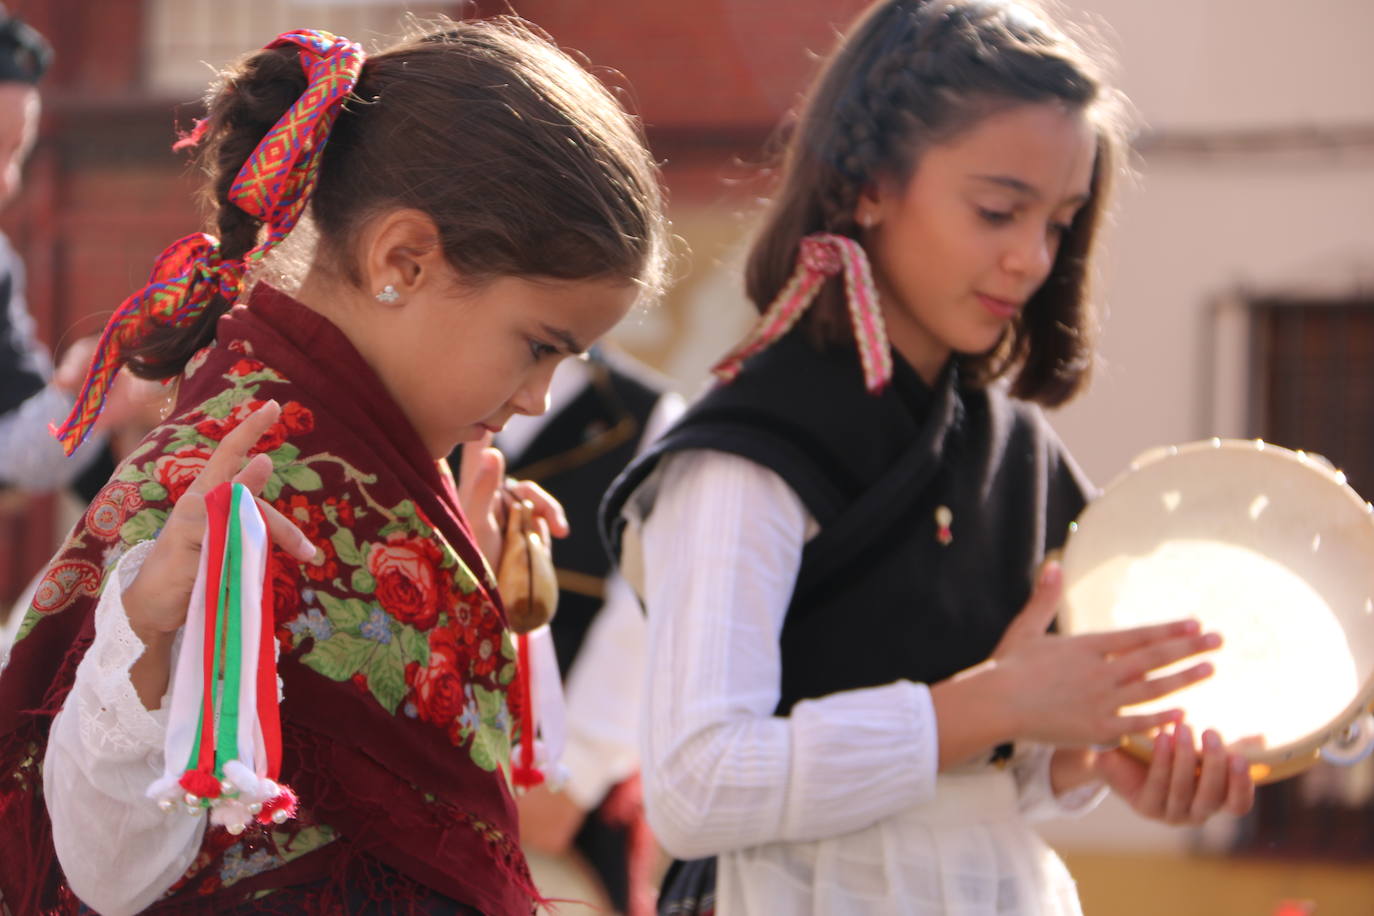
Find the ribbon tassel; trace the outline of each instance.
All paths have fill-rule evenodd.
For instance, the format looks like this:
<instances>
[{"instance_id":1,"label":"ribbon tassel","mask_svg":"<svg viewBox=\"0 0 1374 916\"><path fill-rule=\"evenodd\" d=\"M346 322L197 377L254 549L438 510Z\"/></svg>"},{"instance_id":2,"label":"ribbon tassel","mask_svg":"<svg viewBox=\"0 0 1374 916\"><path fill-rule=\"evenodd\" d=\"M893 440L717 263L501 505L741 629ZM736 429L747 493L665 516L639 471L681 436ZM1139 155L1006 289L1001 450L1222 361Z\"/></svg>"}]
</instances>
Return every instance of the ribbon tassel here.
<instances>
[{"instance_id":1,"label":"ribbon tassel","mask_svg":"<svg viewBox=\"0 0 1374 916\"><path fill-rule=\"evenodd\" d=\"M240 484L225 483L206 495L207 521L206 539L172 685L162 776L150 786L147 794L168 812L181 803L193 816L209 809L212 822L237 836L253 821L282 824L296 813L296 795L278 782L281 755L275 643L272 637L271 557L266 525L252 495Z\"/></svg>"}]
</instances>

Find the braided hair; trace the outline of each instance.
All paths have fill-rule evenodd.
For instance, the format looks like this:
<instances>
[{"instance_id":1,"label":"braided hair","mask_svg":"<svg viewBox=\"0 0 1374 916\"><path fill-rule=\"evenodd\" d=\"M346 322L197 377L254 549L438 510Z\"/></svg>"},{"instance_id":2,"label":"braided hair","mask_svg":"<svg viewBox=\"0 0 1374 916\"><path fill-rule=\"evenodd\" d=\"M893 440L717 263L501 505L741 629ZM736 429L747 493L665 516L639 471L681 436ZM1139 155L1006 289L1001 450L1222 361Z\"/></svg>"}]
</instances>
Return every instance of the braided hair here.
<instances>
[{"instance_id":1,"label":"braided hair","mask_svg":"<svg viewBox=\"0 0 1374 916\"><path fill-rule=\"evenodd\" d=\"M994 352L961 356L965 378L980 385L1016 370L1012 394L1053 406L1067 400L1081 388L1091 364L1093 317L1087 294L1090 254L1121 144L1114 94L1080 47L1046 21L1032 6L998 0L883 0L866 11L822 70L786 143L779 188L752 248L746 270L747 293L761 311L774 300L792 273L801 237L819 231L860 238L855 213L862 191L879 181L907 182L925 149L951 140L996 111L1015 105L1055 102L1090 115L1098 130L1097 153L1089 198L1062 241L1052 272ZM847 342L849 331L839 284L831 281L805 319L813 340L823 344Z\"/></svg>"}]
</instances>

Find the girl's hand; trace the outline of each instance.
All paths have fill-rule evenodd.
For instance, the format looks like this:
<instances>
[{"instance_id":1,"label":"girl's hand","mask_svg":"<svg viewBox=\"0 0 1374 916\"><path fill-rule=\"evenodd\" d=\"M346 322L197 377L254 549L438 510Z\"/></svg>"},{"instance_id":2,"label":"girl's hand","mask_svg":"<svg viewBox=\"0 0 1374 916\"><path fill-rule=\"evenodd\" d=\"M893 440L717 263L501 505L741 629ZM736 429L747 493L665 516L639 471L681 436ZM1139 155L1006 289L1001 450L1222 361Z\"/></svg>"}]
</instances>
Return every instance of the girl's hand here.
<instances>
[{"instance_id":1,"label":"girl's hand","mask_svg":"<svg viewBox=\"0 0 1374 916\"><path fill-rule=\"evenodd\" d=\"M206 519L204 496L217 485L230 480L244 484L256 497L272 473L271 458L261 453L245 463L249 451L280 416L281 407L271 400L250 415L224 437L198 476L175 504L147 559L123 594L123 603L132 629L147 646L164 639L184 624L199 564ZM305 562L313 559L317 550L305 535L272 506L258 498L271 538L291 555Z\"/></svg>"},{"instance_id":2,"label":"girl's hand","mask_svg":"<svg viewBox=\"0 0 1374 916\"><path fill-rule=\"evenodd\" d=\"M990 661L1003 688L999 692L1012 730L1008 737L1071 746L1113 744L1126 734L1147 732L1180 719L1180 710L1122 716L1120 709L1170 694L1212 674L1212 666L1206 661L1168 675L1150 677L1155 670L1220 645L1218 634L1201 634L1195 620L1068 637L1046 633L1058 606L1062 585L1062 571L1057 563L1046 563L1030 601L1008 628Z\"/></svg>"},{"instance_id":3,"label":"girl's hand","mask_svg":"<svg viewBox=\"0 0 1374 916\"><path fill-rule=\"evenodd\" d=\"M527 501L532 504L535 523L554 537L562 538L568 535L569 527L561 504L543 488L531 481L508 481L505 477L505 459L500 451L490 446L491 438L490 434L477 441L464 443L459 476L459 499L479 547L493 570L498 569L503 551L506 513L511 501Z\"/></svg>"},{"instance_id":4,"label":"girl's hand","mask_svg":"<svg viewBox=\"0 0 1374 916\"><path fill-rule=\"evenodd\" d=\"M516 797L521 842L528 847L544 854L556 856L565 854L570 848L587 815L565 792L555 792L542 784Z\"/></svg>"},{"instance_id":5,"label":"girl's hand","mask_svg":"<svg viewBox=\"0 0 1374 916\"><path fill-rule=\"evenodd\" d=\"M1142 816L1170 824L1200 824L1220 810L1238 817L1248 812L1254 803L1254 785L1246 760L1238 754L1227 754L1217 731L1203 731L1200 766L1191 728L1180 722L1171 731L1161 730L1154 740L1151 763L1147 766L1120 749L1098 754L1094 768L1097 774Z\"/></svg>"}]
</instances>

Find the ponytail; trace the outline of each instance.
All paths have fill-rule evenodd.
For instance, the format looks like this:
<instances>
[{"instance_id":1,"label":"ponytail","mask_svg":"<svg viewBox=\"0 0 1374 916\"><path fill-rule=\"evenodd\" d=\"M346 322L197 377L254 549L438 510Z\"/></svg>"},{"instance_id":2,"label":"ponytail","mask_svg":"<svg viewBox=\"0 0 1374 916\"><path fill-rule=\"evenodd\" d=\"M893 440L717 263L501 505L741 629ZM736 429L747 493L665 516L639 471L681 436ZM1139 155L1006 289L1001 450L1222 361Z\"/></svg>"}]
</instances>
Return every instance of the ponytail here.
<instances>
[{"instance_id":1,"label":"ponytail","mask_svg":"<svg viewBox=\"0 0 1374 916\"><path fill-rule=\"evenodd\" d=\"M320 158L345 97L353 90L363 62L360 46L322 31L287 32L251 59L263 75L240 86L228 81L214 100L224 103L177 147L196 144L213 133L219 138L207 150L220 228L226 231L226 244L200 232L176 241L159 257L148 283L119 306L105 327L72 413L55 433L69 455L93 428L116 372L133 357L135 371L149 379L178 375L192 354L213 337L216 320L237 299L249 264L260 260L291 231L312 194L318 175ZM292 68L302 75L293 81L283 75ZM265 225L268 235L258 240Z\"/></svg>"},{"instance_id":2,"label":"ponytail","mask_svg":"<svg viewBox=\"0 0 1374 916\"><path fill-rule=\"evenodd\" d=\"M263 225L263 218L247 212L230 199L230 191L238 174L266 135L304 92L308 82L299 60L300 47L292 44L265 48L243 58L222 75L207 101L207 115L195 131L200 144L197 163L208 179L201 196L213 215L214 233L218 238L220 259L240 263L258 243ZM143 337L124 349L129 370L141 378L157 380L178 376L192 355L213 341L217 320L232 306L234 301L217 288L201 314L186 325L153 325Z\"/></svg>"}]
</instances>

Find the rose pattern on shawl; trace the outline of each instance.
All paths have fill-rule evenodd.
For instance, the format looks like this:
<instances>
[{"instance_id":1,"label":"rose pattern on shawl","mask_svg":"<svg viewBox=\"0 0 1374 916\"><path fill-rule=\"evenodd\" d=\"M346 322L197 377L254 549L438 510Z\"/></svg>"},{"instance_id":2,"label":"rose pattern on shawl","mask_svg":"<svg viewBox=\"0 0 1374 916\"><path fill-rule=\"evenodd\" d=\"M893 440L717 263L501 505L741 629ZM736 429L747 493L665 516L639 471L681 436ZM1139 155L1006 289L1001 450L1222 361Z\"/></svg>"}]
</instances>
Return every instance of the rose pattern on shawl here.
<instances>
[{"instance_id":1,"label":"rose pattern on shawl","mask_svg":"<svg viewBox=\"0 0 1374 916\"><path fill-rule=\"evenodd\" d=\"M418 722L413 728L429 728L458 751L452 757L491 774L492 787L505 783L500 771L509 764L511 739L505 687L513 682L515 652L500 613L482 591L495 585L484 563L469 569L442 531L436 531L416 504L398 497L392 476L366 472L326 442L336 431L294 398L298 389L285 376L257 361L247 340L234 339L199 350L184 372L174 413L127 455L81 525L69 535L39 589L38 600L15 638L20 643L50 614L78 605L87 613L111 567L128 548L158 536L173 502L190 484L189 468L204 461L226 434L269 397L282 404L282 416L253 451L268 454L273 470L260 495L269 503L281 503L308 532L321 553L313 565L297 563L275 549L271 587L276 608L274 631L280 653L378 704L387 713L417 720L407 669L430 666L430 638L438 631L454 676L462 678L461 702L450 721ZM282 832L235 838L220 830L208 831L192 864L167 893L184 897L216 894L269 864L260 849L286 853L272 868L333 842L330 828L310 821L309 799L302 819ZM385 608L367 560L376 544L385 550L411 538L433 539L426 557L433 566L438 610L429 631L403 622ZM472 829L496 865L512 863L528 879L511 824L498 828L441 798L425 794L424 801L444 823ZM41 744L33 743L0 776L34 797L42 761ZM500 651L482 656L479 647L487 636ZM439 720L438 703L428 709Z\"/></svg>"},{"instance_id":2,"label":"rose pattern on shawl","mask_svg":"<svg viewBox=\"0 0 1374 916\"><path fill-rule=\"evenodd\" d=\"M439 551L430 539L407 536L401 532L393 532L384 543L372 544L367 556L367 569L375 581L376 595L383 609L402 622L423 630L430 630L437 621L439 608Z\"/></svg>"},{"instance_id":3,"label":"rose pattern on shawl","mask_svg":"<svg viewBox=\"0 0 1374 916\"><path fill-rule=\"evenodd\" d=\"M438 628L431 633L429 643L430 654L427 666L421 666L417 661L407 665L406 680L412 691L414 709L418 718L444 727L456 726L466 707L464 683L458 672L458 665L464 651L450 628Z\"/></svg>"},{"instance_id":4,"label":"rose pattern on shawl","mask_svg":"<svg viewBox=\"0 0 1374 916\"><path fill-rule=\"evenodd\" d=\"M154 463L154 478L167 492L169 501L175 503L204 469L211 455L210 449L200 446L185 446L174 453L159 457Z\"/></svg>"},{"instance_id":5,"label":"rose pattern on shawl","mask_svg":"<svg viewBox=\"0 0 1374 916\"><path fill-rule=\"evenodd\" d=\"M314 417L310 410L297 402L288 401L283 403L281 416L266 432L263 437L250 451L250 455L277 452L292 434L308 434L314 427ZM207 439L218 442L248 416L264 404L264 400L249 399L238 402L225 417L209 416L196 424L196 432ZM268 373L269 369L260 372L234 376L241 380ZM251 362L242 359L239 365Z\"/></svg>"},{"instance_id":6,"label":"rose pattern on shawl","mask_svg":"<svg viewBox=\"0 0 1374 916\"><path fill-rule=\"evenodd\" d=\"M273 545L273 561L269 566L273 598L274 613L279 621L294 617L300 610L302 603L301 591L303 586L300 570L300 564L294 561L280 548Z\"/></svg>"},{"instance_id":7,"label":"rose pattern on shawl","mask_svg":"<svg viewBox=\"0 0 1374 916\"><path fill-rule=\"evenodd\" d=\"M489 771L508 762L511 739L505 693L515 674L515 648L501 615L483 594L476 575L410 499L388 506L377 503L366 486L376 479L328 452L303 457L290 437L311 432L315 425L312 410L294 400L281 399L282 415L252 451L269 455L274 469L261 495L301 528L319 550L313 562L298 563L276 549L271 583L276 609L276 635L283 652L297 652L301 663L336 682L349 682L370 695L389 713L413 714L443 730L455 746L466 748L476 764ZM236 339L227 348L238 356L221 376L227 387L164 424L162 439L148 439L130 454L90 511L97 516L82 536L109 536L127 546L155 537L167 519L167 506L183 494L224 436L271 396L261 386L287 381ZM96 594L103 572L88 563L89 568L53 567L40 590L41 609L57 609L81 593ZM319 467L338 467L344 480L324 499ZM352 526L361 517L377 535L359 543ZM197 353L194 369L203 368L214 348Z\"/></svg>"}]
</instances>

